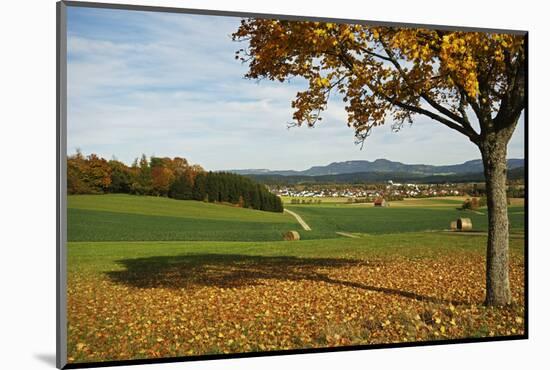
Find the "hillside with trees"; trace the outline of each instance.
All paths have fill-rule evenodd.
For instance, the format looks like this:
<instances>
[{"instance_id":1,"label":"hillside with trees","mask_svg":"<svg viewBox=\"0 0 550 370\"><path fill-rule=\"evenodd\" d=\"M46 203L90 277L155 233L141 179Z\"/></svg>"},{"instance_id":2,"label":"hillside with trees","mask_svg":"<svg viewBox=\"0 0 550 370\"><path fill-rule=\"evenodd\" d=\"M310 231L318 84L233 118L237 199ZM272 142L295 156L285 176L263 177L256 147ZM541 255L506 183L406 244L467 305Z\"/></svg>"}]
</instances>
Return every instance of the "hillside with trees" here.
<instances>
[{"instance_id":1,"label":"hillside with trees","mask_svg":"<svg viewBox=\"0 0 550 370\"><path fill-rule=\"evenodd\" d=\"M147 157L143 155L129 166L115 159L109 161L94 154L85 156L78 150L77 153L68 157L67 162L67 194L91 194L122 193L140 195L162 196L182 200L192 200L221 203L227 203L241 207L274 212L283 212L283 206L279 197L269 192L267 188L251 179L240 175L230 173L208 172L198 165L189 163L186 159L178 157L173 158Z\"/></svg>"}]
</instances>

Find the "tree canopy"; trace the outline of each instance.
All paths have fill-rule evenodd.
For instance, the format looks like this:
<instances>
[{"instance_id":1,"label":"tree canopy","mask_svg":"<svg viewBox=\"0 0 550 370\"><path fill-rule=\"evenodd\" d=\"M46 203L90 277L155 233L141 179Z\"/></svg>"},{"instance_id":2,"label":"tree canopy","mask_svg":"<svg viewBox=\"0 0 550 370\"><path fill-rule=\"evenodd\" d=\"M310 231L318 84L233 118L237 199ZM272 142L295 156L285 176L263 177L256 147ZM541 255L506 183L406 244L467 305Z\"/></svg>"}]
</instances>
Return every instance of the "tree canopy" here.
<instances>
[{"instance_id":1,"label":"tree canopy","mask_svg":"<svg viewBox=\"0 0 550 370\"><path fill-rule=\"evenodd\" d=\"M291 105L294 109L293 118L296 124L312 126L322 119L321 114L326 108L331 91L336 91L342 95L348 115L348 125L354 128L357 139L362 142L374 127L384 124L390 115L395 129L399 129L405 122L411 122L414 115L425 115L465 135L476 144L487 130L507 130L508 139L524 106L525 52L524 37L520 35L494 33L449 31L415 28L375 27L366 25L260 19L244 19L232 39L245 42L249 44L237 52L236 58L250 65L246 77L285 81L299 75L308 81L308 89L298 93ZM480 128L470 122L469 109L476 115Z\"/></svg>"}]
</instances>

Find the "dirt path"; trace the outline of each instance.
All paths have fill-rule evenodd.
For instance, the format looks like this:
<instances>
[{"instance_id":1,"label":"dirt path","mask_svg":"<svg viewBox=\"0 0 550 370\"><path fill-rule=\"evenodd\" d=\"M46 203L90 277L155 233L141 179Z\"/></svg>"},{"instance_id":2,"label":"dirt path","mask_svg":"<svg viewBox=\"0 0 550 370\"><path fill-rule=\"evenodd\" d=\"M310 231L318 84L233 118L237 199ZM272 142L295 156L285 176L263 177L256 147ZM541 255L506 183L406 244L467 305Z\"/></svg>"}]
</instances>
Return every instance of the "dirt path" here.
<instances>
[{"instance_id":1,"label":"dirt path","mask_svg":"<svg viewBox=\"0 0 550 370\"><path fill-rule=\"evenodd\" d=\"M311 229L309 225L297 214L294 212L287 209L284 209L284 212L286 212L293 216L299 223L302 227L303 229L307 231L311 231Z\"/></svg>"},{"instance_id":2,"label":"dirt path","mask_svg":"<svg viewBox=\"0 0 550 370\"><path fill-rule=\"evenodd\" d=\"M360 238L359 236L352 234L344 232L336 232L336 234L346 237L353 238Z\"/></svg>"}]
</instances>

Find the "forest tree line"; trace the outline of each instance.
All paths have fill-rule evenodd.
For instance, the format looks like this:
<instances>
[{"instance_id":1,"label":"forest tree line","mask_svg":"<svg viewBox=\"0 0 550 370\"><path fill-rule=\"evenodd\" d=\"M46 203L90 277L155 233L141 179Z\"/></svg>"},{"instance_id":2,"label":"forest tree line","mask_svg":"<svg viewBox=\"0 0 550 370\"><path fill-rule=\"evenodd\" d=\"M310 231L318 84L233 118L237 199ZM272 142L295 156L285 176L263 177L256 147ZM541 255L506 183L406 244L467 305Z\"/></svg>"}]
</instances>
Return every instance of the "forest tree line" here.
<instances>
[{"instance_id":1,"label":"forest tree line","mask_svg":"<svg viewBox=\"0 0 550 370\"><path fill-rule=\"evenodd\" d=\"M283 212L283 206L280 198L272 193L263 185L243 176L231 173L215 172L207 172L199 165L192 165L184 158L150 157L149 159L144 155L134 161L131 166L115 159L107 160L94 154L85 156L78 150L74 155L68 156L67 163L67 188L68 194L90 194L121 193L143 195L163 196L183 200L193 200L224 203L230 203L241 207L276 212Z\"/></svg>"}]
</instances>

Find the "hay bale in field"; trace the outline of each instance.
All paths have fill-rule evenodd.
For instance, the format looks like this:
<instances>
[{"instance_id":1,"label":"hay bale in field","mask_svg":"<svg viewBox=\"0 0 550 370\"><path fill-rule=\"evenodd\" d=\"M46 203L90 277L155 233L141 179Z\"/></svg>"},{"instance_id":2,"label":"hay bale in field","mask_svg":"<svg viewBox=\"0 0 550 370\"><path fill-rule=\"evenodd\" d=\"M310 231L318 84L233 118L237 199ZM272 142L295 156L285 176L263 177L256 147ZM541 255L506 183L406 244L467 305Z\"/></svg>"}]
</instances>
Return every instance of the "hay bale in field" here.
<instances>
[{"instance_id":1,"label":"hay bale in field","mask_svg":"<svg viewBox=\"0 0 550 370\"><path fill-rule=\"evenodd\" d=\"M452 231L456 231L457 229L457 221L452 221L450 224L450 228Z\"/></svg>"},{"instance_id":2,"label":"hay bale in field","mask_svg":"<svg viewBox=\"0 0 550 370\"><path fill-rule=\"evenodd\" d=\"M287 241L291 241L300 240L300 234L296 231L289 231L283 234L283 239Z\"/></svg>"},{"instance_id":3,"label":"hay bale in field","mask_svg":"<svg viewBox=\"0 0 550 370\"><path fill-rule=\"evenodd\" d=\"M457 224L457 229L461 231L468 231L472 230L472 222L470 218L460 218L456 220Z\"/></svg>"}]
</instances>

